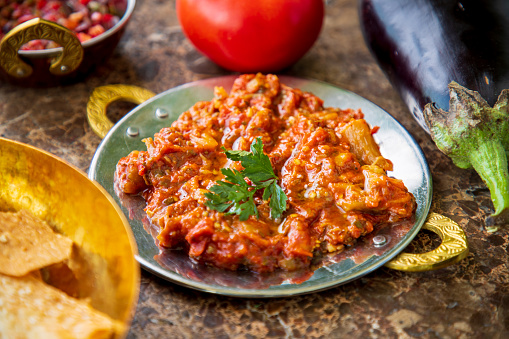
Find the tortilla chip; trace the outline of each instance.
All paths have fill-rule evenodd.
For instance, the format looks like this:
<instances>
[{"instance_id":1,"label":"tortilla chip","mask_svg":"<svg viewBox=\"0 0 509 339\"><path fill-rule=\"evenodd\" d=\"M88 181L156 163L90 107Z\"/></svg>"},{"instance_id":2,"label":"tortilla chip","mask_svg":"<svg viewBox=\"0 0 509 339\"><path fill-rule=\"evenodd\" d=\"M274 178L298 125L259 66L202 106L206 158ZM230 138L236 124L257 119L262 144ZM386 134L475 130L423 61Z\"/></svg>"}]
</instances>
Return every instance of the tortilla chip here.
<instances>
[{"instance_id":1,"label":"tortilla chip","mask_svg":"<svg viewBox=\"0 0 509 339\"><path fill-rule=\"evenodd\" d=\"M112 319L108 316L94 309L82 300L73 298L59 290L30 275L19 277L13 277L0 274L0 338L111 338L122 331L124 326L119 322Z\"/></svg>"},{"instance_id":2,"label":"tortilla chip","mask_svg":"<svg viewBox=\"0 0 509 339\"><path fill-rule=\"evenodd\" d=\"M13 276L22 276L31 271L39 269L49 265L57 263L69 258L72 248L72 240L62 235L56 233L44 222L34 217L27 211L22 210L16 213L0 212L0 273Z\"/></svg>"},{"instance_id":3,"label":"tortilla chip","mask_svg":"<svg viewBox=\"0 0 509 339\"><path fill-rule=\"evenodd\" d=\"M54 264L42 269L37 272L41 272L43 281L52 286L61 290L67 294L72 297L79 297L79 289L80 283L77 279L74 272L70 269L67 263L63 262L61 263Z\"/></svg>"}]
</instances>

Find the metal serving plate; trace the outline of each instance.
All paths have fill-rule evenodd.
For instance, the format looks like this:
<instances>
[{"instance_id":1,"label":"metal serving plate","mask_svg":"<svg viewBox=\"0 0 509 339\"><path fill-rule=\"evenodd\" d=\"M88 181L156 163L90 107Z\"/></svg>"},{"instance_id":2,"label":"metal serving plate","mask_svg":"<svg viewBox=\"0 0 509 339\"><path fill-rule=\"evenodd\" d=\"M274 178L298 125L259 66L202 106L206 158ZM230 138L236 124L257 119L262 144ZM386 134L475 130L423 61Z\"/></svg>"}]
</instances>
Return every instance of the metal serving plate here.
<instances>
[{"instance_id":1,"label":"metal serving plate","mask_svg":"<svg viewBox=\"0 0 509 339\"><path fill-rule=\"evenodd\" d=\"M430 207L432 195L432 180L426 160L419 146L408 132L389 114L373 103L349 91L318 81L281 76L279 81L289 86L311 92L324 100L325 106L345 108L361 108L369 125L381 127L375 136L384 157L393 161L394 171L388 174L402 180L417 200L417 208L414 222L406 225L397 225L381 231L386 241L381 245L373 238L378 234L370 234L351 249L322 259L324 266L312 271L287 273L277 272L265 275L241 271L231 272L199 264L188 258L186 254L176 250L161 251L155 244L154 239L144 227L146 217L139 202L118 198L114 186L114 174L117 161L134 150L147 150L141 139L151 137L163 127L167 126L197 101L212 100L214 86L222 86L229 92L235 76L228 76L194 82L177 87L155 96L138 106L117 123L107 134L96 151L89 170L89 177L100 183L117 201L128 218L139 249L137 259L142 267L169 281L206 292L239 297L278 297L302 294L318 291L349 282L373 271L387 263L403 250L417 234L426 220Z\"/></svg>"}]
</instances>

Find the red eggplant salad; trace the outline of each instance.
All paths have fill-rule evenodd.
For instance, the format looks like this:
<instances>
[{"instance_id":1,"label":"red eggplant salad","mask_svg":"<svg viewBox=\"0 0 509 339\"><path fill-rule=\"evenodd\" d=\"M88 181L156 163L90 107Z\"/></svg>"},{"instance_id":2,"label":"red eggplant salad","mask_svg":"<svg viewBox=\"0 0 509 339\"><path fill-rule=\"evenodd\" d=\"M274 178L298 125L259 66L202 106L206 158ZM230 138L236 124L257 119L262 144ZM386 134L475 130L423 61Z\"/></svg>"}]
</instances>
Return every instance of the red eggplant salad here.
<instances>
[{"instance_id":1,"label":"red eggplant salad","mask_svg":"<svg viewBox=\"0 0 509 339\"><path fill-rule=\"evenodd\" d=\"M509 0L482 1L478 0L455 1L451 0L360 0L359 8L361 27L367 44L379 65L398 92L419 124L429 133L439 149L450 157L459 168L474 168L489 188L495 211L485 222L487 230L492 231L509 222L509 174L508 167L509 147L509 78Z\"/></svg>"}]
</instances>

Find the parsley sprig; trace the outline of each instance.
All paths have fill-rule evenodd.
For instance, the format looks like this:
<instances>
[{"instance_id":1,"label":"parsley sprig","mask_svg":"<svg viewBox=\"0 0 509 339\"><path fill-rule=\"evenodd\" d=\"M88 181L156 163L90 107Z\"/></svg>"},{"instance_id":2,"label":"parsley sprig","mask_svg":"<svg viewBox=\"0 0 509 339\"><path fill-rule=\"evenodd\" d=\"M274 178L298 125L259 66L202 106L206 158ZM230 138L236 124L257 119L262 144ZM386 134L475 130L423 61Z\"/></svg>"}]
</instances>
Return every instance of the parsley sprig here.
<instances>
[{"instance_id":1,"label":"parsley sprig","mask_svg":"<svg viewBox=\"0 0 509 339\"><path fill-rule=\"evenodd\" d=\"M207 199L205 205L214 210L228 214L238 214L241 221L247 220L249 216L254 215L258 218L258 211L254 201L254 195L258 190L263 189L262 200L269 201L270 213L271 218L275 219L279 218L286 209L286 205L287 197L283 190L277 183L278 178L274 172L268 156L263 153L263 144L261 138L257 137L250 146L251 152L243 151L230 151L223 148L227 158L236 161L240 161L244 169L240 171L234 169L226 168L221 169L222 174L226 177L221 181L216 181L216 184L210 188L210 192L204 194ZM245 179L249 179L250 185Z\"/></svg>"}]
</instances>

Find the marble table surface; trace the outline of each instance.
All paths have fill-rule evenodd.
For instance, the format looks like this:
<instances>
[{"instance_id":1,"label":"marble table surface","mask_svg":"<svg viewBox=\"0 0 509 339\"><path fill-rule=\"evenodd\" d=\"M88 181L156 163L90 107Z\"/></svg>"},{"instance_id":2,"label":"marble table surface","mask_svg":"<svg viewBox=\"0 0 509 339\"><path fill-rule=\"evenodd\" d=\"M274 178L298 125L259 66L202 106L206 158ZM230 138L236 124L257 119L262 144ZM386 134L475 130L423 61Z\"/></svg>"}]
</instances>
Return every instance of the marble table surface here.
<instances>
[{"instance_id":1,"label":"marble table surface","mask_svg":"<svg viewBox=\"0 0 509 339\"><path fill-rule=\"evenodd\" d=\"M316 44L299 62L279 74L320 80L354 92L377 104L394 116L412 135L422 148L431 170L433 181L433 201L431 210L455 220L466 233L470 248L469 256L457 264L438 270L420 273L405 273L383 267L357 280L325 291L299 296L270 299L251 299L227 297L200 292L165 281L142 270L140 297L128 338L368 338L509 338L509 227L490 234L483 229L483 221L492 208L487 189L475 172L456 168L451 161L438 150L430 138L413 119L397 93L390 85L365 46L359 26L356 0L327 0L324 27ZM197 52L181 32L175 11L175 2L162 0L138 0L134 14L122 39L111 58L79 83L62 87L40 88L24 88L0 82L0 136L36 146L52 153L86 171L101 140L91 129L86 120L86 107L89 96L97 86L120 83L140 86L158 93L184 83L231 73L217 67ZM422 233L410 244L414 251L422 251L436 242L432 234ZM107 113L112 120L117 120L135 106L127 103L113 103Z\"/></svg>"}]
</instances>

